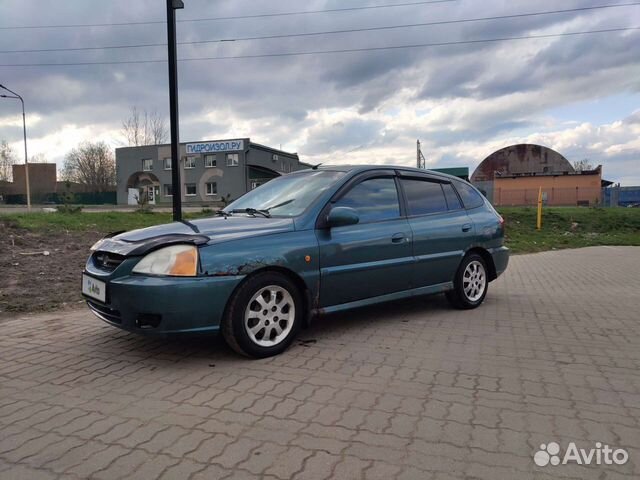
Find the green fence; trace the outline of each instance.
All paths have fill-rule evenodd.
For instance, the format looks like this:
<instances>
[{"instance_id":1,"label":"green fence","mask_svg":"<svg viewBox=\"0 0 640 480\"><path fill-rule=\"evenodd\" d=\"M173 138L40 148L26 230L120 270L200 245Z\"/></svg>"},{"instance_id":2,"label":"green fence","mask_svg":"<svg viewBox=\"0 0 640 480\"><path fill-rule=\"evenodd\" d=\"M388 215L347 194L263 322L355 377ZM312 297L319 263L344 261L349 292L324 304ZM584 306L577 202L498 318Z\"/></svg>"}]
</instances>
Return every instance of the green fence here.
<instances>
[{"instance_id":1,"label":"green fence","mask_svg":"<svg viewBox=\"0 0 640 480\"><path fill-rule=\"evenodd\" d=\"M69 203L87 205L117 204L117 196L115 191L111 192L89 192L73 193L72 199ZM31 196L31 204L63 204L63 194L53 193L48 194L39 194ZM26 195L19 194L15 195L4 195L4 202L7 204L17 205L20 204L26 204Z\"/></svg>"}]
</instances>

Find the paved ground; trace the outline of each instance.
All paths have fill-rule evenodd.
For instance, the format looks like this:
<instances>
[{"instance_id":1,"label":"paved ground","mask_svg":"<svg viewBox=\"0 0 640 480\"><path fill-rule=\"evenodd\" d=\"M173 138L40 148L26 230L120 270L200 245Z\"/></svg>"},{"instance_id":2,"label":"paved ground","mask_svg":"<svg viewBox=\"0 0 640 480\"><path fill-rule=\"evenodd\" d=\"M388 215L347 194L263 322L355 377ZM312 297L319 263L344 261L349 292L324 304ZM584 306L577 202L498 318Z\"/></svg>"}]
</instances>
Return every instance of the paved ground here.
<instances>
[{"instance_id":1,"label":"paved ground","mask_svg":"<svg viewBox=\"0 0 640 480\"><path fill-rule=\"evenodd\" d=\"M237 357L219 341L166 343L128 335L101 323L87 312L15 318L0 325L0 477L4 479L75 478L276 479L334 479L559 478L638 478L640 469L640 247L599 247L514 257L506 275L491 286L485 305L473 312L452 311L440 296L393 304L326 318L302 334L301 342L280 357L254 362ZM591 449L596 441L627 449L631 458L624 466L536 466L531 458L540 445L551 441Z\"/></svg>"}]
</instances>

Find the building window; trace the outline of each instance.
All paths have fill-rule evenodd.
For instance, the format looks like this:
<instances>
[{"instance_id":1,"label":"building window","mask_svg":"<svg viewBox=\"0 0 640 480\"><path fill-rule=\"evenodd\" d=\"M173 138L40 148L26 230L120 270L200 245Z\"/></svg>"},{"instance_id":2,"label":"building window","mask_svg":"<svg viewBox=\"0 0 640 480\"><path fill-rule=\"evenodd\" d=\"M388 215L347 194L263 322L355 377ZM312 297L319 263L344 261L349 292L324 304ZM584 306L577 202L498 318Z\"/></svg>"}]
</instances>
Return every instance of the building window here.
<instances>
[{"instance_id":1,"label":"building window","mask_svg":"<svg viewBox=\"0 0 640 480\"><path fill-rule=\"evenodd\" d=\"M151 159L143 159L142 162L142 170L145 171L151 171L153 167L153 160Z\"/></svg>"},{"instance_id":2,"label":"building window","mask_svg":"<svg viewBox=\"0 0 640 480\"><path fill-rule=\"evenodd\" d=\"M226 156L226 165L229 166L238 166L239 164L239 156L238 154L234 154L228 153Z\"/></svg>"},{"instance_id":3,"label":"building window","mask_svg":"<svg viewBox=\"0 0 640 480\"><path fill-rule=\"evenodd\" d=\"M189 156L185 158L185 169L191 169L195 168L196 164L196 158L192 156Z\"/></svg>"},{"instance_id":4,"label":"building window","mask_svg":"<svg viewBox=\"0 0 640 480\"><path fill-rule=\"evenodd\" d=\"M206 195L210 196L217 195L217 183L215 182L208 182L210 183L206 183Z\"/></svg>"},{"instance_id":5,"label":"building window","mask_svg":"<svg viewBox=\"0 0 640 480\"><path fill-rule=\"evenodd\" d=\"M217 162L216 155L214 154L207 154L209 155L205 155L205 168L210 168L215 167L217 166Z\"/></svg>"},{"instance_id":6,"label":"building window","mask_svg":"<svg viewBox=\"0 0 640 480\"><path fill-rule=\"evenodd\" d=\"M172 169L171 160L172 160L171 157L168 157L164 158L164 170L170 170Z\"/></svg>"},{"instance_id":7,"label":"building window","mask_svg":"<svg viewBox=\"0 0 640 480\"><path fill-rule=\"evenodd\" d=\"M197 194L196 185L195 183L191 183L189 184L185 184L185 196L194 196Z\"/></svg>"},{"instance_id":8,"label":"building window","mask_svg":"<svg viewBox=\"0 0 640 480\"><path fill-rule=\"evenodd\" d=\"M169 197L171 197L173 194L172 188L172 184L164 184L164 196Z\"/></svg>"}]
</instances>

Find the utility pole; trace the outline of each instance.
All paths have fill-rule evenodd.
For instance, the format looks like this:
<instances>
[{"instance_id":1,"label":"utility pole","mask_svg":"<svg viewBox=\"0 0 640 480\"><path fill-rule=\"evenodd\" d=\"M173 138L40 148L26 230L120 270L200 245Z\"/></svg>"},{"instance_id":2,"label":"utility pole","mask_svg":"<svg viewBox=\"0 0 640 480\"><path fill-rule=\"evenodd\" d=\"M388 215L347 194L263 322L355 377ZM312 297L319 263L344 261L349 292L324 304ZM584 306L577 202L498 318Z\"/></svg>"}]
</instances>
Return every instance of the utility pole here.
<instances>
[{"instance_id":1,"label":"utility pole","mask_svg":"<svg viewBox=\"0 0 640 480\"><path fill-rule=\"evenodd\" d=\"M170 111L171 160L172 176L172 189L173 221L182 221L179 146L179 118L178 95L177 55L176 32L176 16L175 9L184 9L184 3L180 0L167 0L167 32L168 54L169 89Z\"/></svg>"},{"instance_id":2,"label":"utility pole","mask_svg":"<svg viewBox=\"0 0 640 480\"><path fill-rule=\"evenodd\" d=\"M31 212L31 206L30 185L29 176L28 159L27 148L26 125L26 121L24 104L24 100L20 95L1 84L0 83L0 88L1 88L11 93L13 95L6 95L2 94L0 97L5 98L12 98L21 100L22 110L23 126L24 148L25 174L26 190L26 194L28 211Z\"/></svg>"},{"instance_id":3,"label":"utility pole","mask_svg":"<svg viewBox=\"0 0 640 480\"><path fill-rule=\"evenodd\" d=\"M421 150L421 143L419 139L417 141L417 155L416 160L417 164L417 168L426 168L426 160Z\"/></svg>"}]
</instances>

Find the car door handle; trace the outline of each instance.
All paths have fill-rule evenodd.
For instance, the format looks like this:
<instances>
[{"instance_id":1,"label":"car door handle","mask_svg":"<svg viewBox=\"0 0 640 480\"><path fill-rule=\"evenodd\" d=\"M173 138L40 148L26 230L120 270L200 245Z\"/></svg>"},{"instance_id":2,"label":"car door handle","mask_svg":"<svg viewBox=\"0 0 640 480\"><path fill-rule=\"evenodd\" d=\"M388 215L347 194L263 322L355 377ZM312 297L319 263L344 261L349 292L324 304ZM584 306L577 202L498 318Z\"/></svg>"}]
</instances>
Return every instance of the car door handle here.
<instances>
[{"instance_id":1,"label":"car door handle","mask_svg":"<svg viewBox=\"0 0 640 480\"><path fill-rule=\"evenodd\" d=\"M462 230L463 232L467 232L471 230L472 226L471 224L467 223L462 226Z\"/></svg>"},{"instance_id":2,"label":"car door handle","mask_svg":"<svg viewBox=\"0 0 640 480\"><path fill-rule=\"evenodd\" d=\"M403 233L397 233L392 236L392 243L401 243L405 241L406 237L407 236Z\"/></svg>"}]
</instances>

